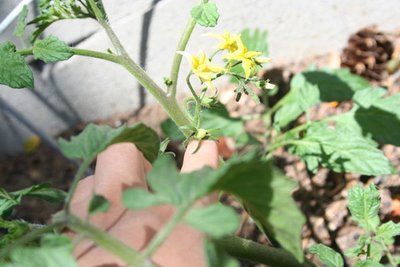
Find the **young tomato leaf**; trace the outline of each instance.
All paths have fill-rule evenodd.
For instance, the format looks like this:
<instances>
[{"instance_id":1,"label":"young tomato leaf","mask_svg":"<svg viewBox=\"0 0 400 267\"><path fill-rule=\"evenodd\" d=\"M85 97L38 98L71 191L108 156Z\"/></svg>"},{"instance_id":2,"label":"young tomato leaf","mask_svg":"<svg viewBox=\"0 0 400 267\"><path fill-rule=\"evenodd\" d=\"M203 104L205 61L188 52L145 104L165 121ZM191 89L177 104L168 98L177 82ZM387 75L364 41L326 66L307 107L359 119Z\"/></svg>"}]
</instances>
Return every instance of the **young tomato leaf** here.
<instances>
[{"instance_id":1,"label":"young tomato leaf","mask_svg":"<svg viewBox=\"0 0 400 267\"><path fill-rule=\"evenodd\" d=\"M46 247L32 248L27 247L25 248L19 248L12 251L11 256L11 263L6 267L17 267L21 266L38 267L55 267L53 266L62 267L79 267L75 259L70 250L64 247L52 247L44 246Z\"/></svg>"},{"instance_id":2,"label":"young tomato leaf","mask_svg":"<svg viewBox=\"0 0 400 267\"><path fill-rule=\"evenodd\" d=\"M376 237L374 237L378 240L382 240L385 244L390 245L394 243L394 237L400 235L400 225L398 222L397 224L392 221L389 221L383 224L378 227L376 233Z\"/></svg>"},{"instance_id":3,"label":"young tomato leaf","mask_svg":"<svg viewBox=\"0 0 400 267\"><path fill-rule=\"evenodd\" d=\"M214 27L218 24L219 14L215 3L203 3L196 6L192 9L191 14L193 18L200 25L206 27Z\"/></svg>"},{"instance_id":4,"label":"young tomato leaf","mask_svg":"<svg viewBox=\"0 0 400 267\"><path fill-rule=\"evenodd\" d=\"M221 248L215 244L212 240L206 239L205 238L204 245L205 252L207 263L207 267L240 267L239 262L235 259L231 257Z\"/></svg>"},{"instance_id":5,"label":"young tomato leaf","mask_svg":"<svg viewBox=\"0 0 400 267\"><path fill-rule=\"evenodd\" d=\"M257 144L258 141L246 131L245 126L245 121L240 118L235 118L231 117L225 106L222 103L218 102L211 108L206 108L202 110L201 115L202 129L215 129L215 131L211 134L215 137L225 136L234 138L237 146L243 146L249 144Z\"/></svg>"},{"instance_id":6,"label":"young tomato leaf","mask_svg":"<svg viewBox=\"0 0 400 267\"><path fill-rule=\"evenodd\" d=\"M163 200L159 195L153 194L142 189L134 188L127 190L123 192L123 202L125 207L132 210L137 210L144 209L149 207L166 203L168 203L168 201ZM164 179L161 176L160 179Z\"/></svg>"},{"instance_id":7,"label":"young tomato leaf","mask_svg":"<svg viewBox=\"0 0 400 267\"><path fill-rule=\"evenodd\" d=\"M11 193L9 194L15 197L15 198L19 200L24 196L30 196L45 200L51 203L59 203L63 202L66 196L66 192L62 190L56 188L52 188L49 184L41 184L37 185L34 185L28 188L27 188L17 191Z\"/></svg>"},{"instance_id":8,"label":"young tomato leaf","mask_svg":"<svg viewBox=\"0 0 400 267\"><path fill-rule=\"evenodd\" d=\"M353 98L354 102L356 103L351 111L343 114L335 119L337 126L343 128L349 128L361 135L372 138L381 144L390 144L400 146L400 94L396 94L388 97L382 97L387 92L382 88L369 88L361 91L357 91Z\"/></svg>"},{"instance_id":9,"label":"young tomato leaf","mask_svg":"<svg viewBox=\"0 0 400 267\"><path fill-rule=\"evenodd\" d=\"M161 123L161 127L163 134L171 139L171 140L183 142L186 138L179 129L173 121L172 119L168 118Z\"/></svg>"},{"instance_id":10,"label":"young tomato leaf","mask_svg":"<svg viewBox=\"0 0 400 267\"><path fill-rule=\"evenodd\" d=\"M24 36L26 25L26 18L28 14L28 10L29 12L27 5L24 5L22 9L18 18L18 23L16 28L14 32L14 35L17 37L21 38Z\"/></svg>"},{"instance_id":11,"label":"young tomato leaf","mask_svg":"<svg viewBox=\"0 0 400 267\"><path fill-rule=\"evenodd\" d=\"M286 97L287 100L285 105L282 106L276 113L274 119L274 123L280 127L284 127L301 115L301 114L320 102L320 93L317 86L312 84L307 81L304 75L301 73L294 76L290 84L291 89L289 93Z\"/></svg>"},{"instance_id":12,"label":"young tomato leaf","mask_svg":"<svg viewBox=\"0 0 400 267\"><path fill-rule=\"evenodd\" d=\"M308 83L312 85L317 86L320 92L320 98L321 102L341 101L351 99L355 92L370 87L369 82L360 76L352 73L347 69L322 69L320 70L307 71L302 73Z\"/></svg>"},{"instance_id":13,"label":"young tomato leaf","mask_svg":"<svg viewBox=\"0 0 400 267\"><path fill-rule=\"evenodd\" d=\"M326 124L322 123L315 123L311 125L306 134L302 139L296 140L294 144L289 146L290 152L299 156L306 161L310 170L315 172L319 162L324 167L331 169L337 172L349 172L370 175L375 175L390 174L392 171L390 163L381 151L375 147L372 143L356 133L348 130L339 128L335 130L328 128Z\"/></svg>"},{"instance_id":14,"label":"young tomato leaf","mask_svg":"<svg viewBox=\"0 0 400 267\"><path fill-rule=\"evenodd\" d=\"M20 220L6 221L0 218L0 231L3 233L0 239L0 249L4 248L27 233L30 229L28 223L22 220Z\"/></svg>"},{"instance_id":15,"label":"young tomato leaf","mask_svg":"<svg viewBox=\"0 0 400 267\"><path fill-rule=\"evenodd\" d=\"M40 240L40 246L43 247L51 247L49 248L61 247L71 252L73 252L74 247L74 243L73 242L68 236L61 234L47 233L42 236Z\"/></svg>"},{"instance_id":16,"label":"young tomato leaf","mask_svg":"<svg viewBox=\"0 0 400 267\"><path fill-rule=\"evenodd\" d=\"M226 207L219 203L210 206L197 208L192 208L185 217L184 222L201 231L206 233L214 238L219 238L225 235L233 233L236 230L240 223L240 219L234 210L230 207Z\"/></svg>"},{"instance_id":17,"label":"young tomato leaf","mask_svg":"<svg viewBox=\"0 0 400 267\"><path fill-rule=\"evenodd\" d=\"M28 196L36 197L45 200L49 202L61 202L64 200L66 193L60 189L52 188L47 184L38 184L40 185L35 185L21 190L9 193L4 190L5 189L0 188L0 217L4 218L8 216L14 207L20 204L23 197Z\"/></svg>"},{"instance_id":18,"label":"young tomato leaf","mask_svg":"<svg viewBox=\"0 0 400 267\"><path fill-rule=\"evenodd\" d=\"M108 211L110 207L110 203L104 196L100 195L95 195L91 198L88 209L88 213L91 215L98 213L108 212L106 211Z\"/></svg>"},{"instance_id":19,"label":"young tomato leaf","mask_svg":"<svg viewBox=\"0 0 400 267\"><path fill-rule=\"evenodd\" d=\"M44 39L36 42L33 47L33 54L35 59L39 59L45 62L45 63L61 61L66 60L73 56L74 54L71 48L67 44L60 40L56 36L50 35Z\"/></svg>"},{"instance_id":20,"label":"young tomato leaf","mask_svg":"<svg viewBox=\"0 0 400 267\"><path fill-rule=\"evenodd\" d=\"M372 184L365 188L359 185L355 186L354 188L349 191L348 200L349 201L348 206L352 216L352 219L356 221L360 226L368 231L375 230L380 222L378 215L380 204L380 195L374 184Z\"/></svg>"},{"instance_id":21,"label":"young tomato leaf","mask_svg":"<svg viewBox=\"0 0 400 267\"><path fill-rule=\"evenodd\" d=\"M327 267L343 267L344 265L343 259L341 255L332 249L322 244L318 244L310 247L309 252L313 254L317 254L321 262Z\"/></svg>"},{"instance_id":22,"label":"young tomato leaf","mask_svg":"<svg viewBox=\"0 0 400 267\"><path fill-rule=\"evenodd\" d=\"M348 257L357 257L363 254L365 254L365 249L367 244L371 242L371 237L367 237L366 235L361 235L358 240L356 246L348 249L348 250L345 251L345 255Z\"/></svg>"},{"instance_id":23,"label":"young tomato leaf","mask_svg":"<svg viewBox=\"0 0 400 267\"><path fill-rule=\"evenodd\" d=\"M34 85L34 81L32 72L26 63L23 57L17 53L15 45L10 42L0 43L0 84L3 84L12 88L28 88L33 89Z\"/></svg>"},{"instance_id":24,"label":"young tomato leaf","mask_svg":"<svg viewBox=\"0 0 400 267\"><path fill-rule=\"evenodd\" d=\"M75 137L72 137L70 141L67 141L61 138L58 140L61 150L63 151L64 155L70 158L91 160L95 158L95 156L104 150L110 145L115 143L128 142L135 144L138 149L142 152L145 158L151 162L155 160L158 155L158 153L160 142L159 138L156 132L143 124L139 123L131 127L124 125L116 129L111 128L110 126L105 125L97 126L99 125L89 124L82 133Z\"/></svg>"},{"instance_id":25,"label":"young tomato leaf","mask_svg":"<svg viewBox=\"0 0 400 267\"><path fill-rule=\"evenodd\" d=\"M158 200L156 201L162 201L166 203L172 204L178 207L187 205L188 204L207 194L211 189L215 179L212 175L212 170L207 166L195 172L179 174L176 168L176 165L173 159L170 155L163 155L154 162L152 170L148 173L148 183L157 196Z\"/></svg>"},{"instance_id":26,"label":"young tomato leaf","mask_svg":"<svg viewBox=\"0 0 400 267\"><path fill-rule=\"evenodd\" d=\"M220 190L231 193L241 200L251 216L256 222L259 227L271 238L279 242L282 247L292 253L298 261L303 261L303 254L301 246L301 230L305 220L303 215L296 205L291 195L292 191L296 183L276 170L272 170L270 164L265 162L258 162L251 159L251 157L246 158L245 157L232 159L214 173L218 178L214 189Z\"/></svg>"},{"instance_id":27,"label":"young tomato leaf","mask_svg":"<svg viewBox=\"0 0 400 267\"><path fill-rule=\"evenodd\" d=\"M378 262L376 262L372 260L357 260L357 261L353 267L385 267L385 265L383 265Z\"/></svg>"}]
</instances>

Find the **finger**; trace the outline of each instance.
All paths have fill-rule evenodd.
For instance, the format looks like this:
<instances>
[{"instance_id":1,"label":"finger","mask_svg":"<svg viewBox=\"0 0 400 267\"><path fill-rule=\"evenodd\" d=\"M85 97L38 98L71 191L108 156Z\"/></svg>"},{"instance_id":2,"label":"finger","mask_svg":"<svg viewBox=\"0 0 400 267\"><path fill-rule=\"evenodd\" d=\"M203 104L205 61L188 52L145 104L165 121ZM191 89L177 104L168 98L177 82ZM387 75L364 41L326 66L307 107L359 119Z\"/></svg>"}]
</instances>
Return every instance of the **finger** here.
<instances>
[{"instance_id":1,"label":"finger","mask_svg":"<svg viewBox=\"0 0 400 267\"><path fill-rule=\"evenodd\" d=\"M95 192L104 196L111 202L118 202L120 201L123 190L129 187L139 187L146 188L144 158L141 152L136 147L136 146L130 143L119 143L111 146L101 153L99 155L97 159L95 174Z\"/></svg>"},{"instance_id":2,"label":"finger","mask_svg":"<svg viewBox=\"0 0 400 267\"><path fill-rule=\"evenodd\" d=\"M200 169L205 166L209 166L213 168L217 168L218 164L218 150L216 142L211 140L202 140L200 147L196 153L195 151L198 146L199 141L194 141L190 142L187 148L185 153L182 167L181 172L189 172Z\"/></svg>"},{"instance_id":3,"label":"finger","mask_svg":"<svg viewBox=\"0 0 400 267\"><path fill-rule=\"evenodd\" d=\"M199 144L198 141L193 141L189 144L185 153L182 167L181 172L189 172L194 171L200 169L205 166L209 166L214 169L218 167L218 155L219 157L217 144L215 141L207 140L202 140L200 147L196 153L193 153L196 149ZM218 193L215 192L207 196L200 199L197 204L201 206L210 205L208 204L214 203L218 201Z\"/></svg>"}]
</instances>

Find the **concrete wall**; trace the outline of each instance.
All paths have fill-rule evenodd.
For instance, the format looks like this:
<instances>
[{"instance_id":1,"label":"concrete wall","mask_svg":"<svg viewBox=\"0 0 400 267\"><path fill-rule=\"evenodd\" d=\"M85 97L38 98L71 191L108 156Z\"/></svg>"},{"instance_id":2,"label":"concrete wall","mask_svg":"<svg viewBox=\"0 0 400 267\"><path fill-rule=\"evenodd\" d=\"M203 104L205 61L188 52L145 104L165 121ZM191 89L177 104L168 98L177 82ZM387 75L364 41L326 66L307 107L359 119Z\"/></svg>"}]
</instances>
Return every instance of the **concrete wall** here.
<instances>
[{"instance_id":1,"label":"concrete wall","mask_svg":"<svg viewBox=\"0 0 400 267\"><path fill-rule=\"evenodd\" d=\"M188 51L194 53L200 49L214 46L215 41L202 35L208 32L222 32L226 30L239 33L244 27L268 29L270 54L274 62L290 62L340 49L345 46L349 35L362 27L377 23L380 29L389 31L400 27L400 0L351 0L347 1L339 0L239 0L217 0L217 5L221 14L218 26L213 29L197 27L188 46ZM0 98L6 101L9 105L28 118L33 125L51 136L81 120L85 121L108 117L117 112L134 111L145 103L153 101L151 97L141 94L138 85L132 77L119 66L93 59L78 57L74 57L68 61L46 66L43 71L37 71L36 88L34 92L0 87ZM173 54L192 7L199 1L191 0L104 0L113 27L134 59L142 64L147 71L159 84L169 73ZM52 26L46 33L56 35L67 42L82 48L105 50L111 46L105 34L93 20L78 20L71 23L61 22ZM7 113L0 112L0 152L11 152L21 148L21 141L32 133ZM17 4L16 0L0 1L0 20ZM9 30L0 35L0 42L10 38L15 25L11 25ZM188 70L188 64L184 61L182 73ZM183 84L179 84L180 92L185 92Z\"/></svg>"}]
</instances>

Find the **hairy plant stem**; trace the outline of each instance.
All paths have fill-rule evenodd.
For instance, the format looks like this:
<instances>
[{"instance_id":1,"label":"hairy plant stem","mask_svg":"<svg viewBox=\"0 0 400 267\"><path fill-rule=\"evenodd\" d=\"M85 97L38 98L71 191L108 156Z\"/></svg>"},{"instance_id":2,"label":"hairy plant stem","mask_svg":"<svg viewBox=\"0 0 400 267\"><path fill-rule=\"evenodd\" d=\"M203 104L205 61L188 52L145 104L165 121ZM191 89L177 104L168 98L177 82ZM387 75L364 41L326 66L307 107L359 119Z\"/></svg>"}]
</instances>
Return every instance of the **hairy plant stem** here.
<instances>
[{"instance_id":1,"label":"hairy plant stem","mask_svg":"<svg viewBox=\"0 0 400 267\"><path fill-rule=\"evenodd\" d=\"M192 205L189 205L185 208L179 208L176 212L168 222L155 236L150 242L141 254L141 256L145 259L149 259L157 250L167 238L178 224L179 224L188 210L191 206Z\"/></svg>"},{"instance_id":2,"label":"hairy plant stem","mask_svg":"<svg viewBox=\"0 0 400 267\"><path fill-rule=\"evenodd\" d=\"M64 208L64 210L68 213L69 213L70 203L75 192L79 182L85 174L86 171L89 167L91 163L94 159L85 159L81 165L80 166L73 180L67 195L65 199Z\"/></svg>"},{"instance_id":3,"label":"hairy plant stem","mask_svg":"<svg viewBox=\"0 0 400 267\"><path fill-rule=\"evenodd\" d=\"M170 74L171 85L168 86L167 91L167 95L171 98L176 98L177 84L179 73L180 67L182 60L183 56L181 54L175 53L173 60L173 61ZM187 44L194 29L196 25L196 22L191 16L183 32L179 41L176 49L175 52L180 51L185 51ZM209 2L207 1L209 0L203 0L200 2L205 3Z\"/></svg>"},{"instance_id":4,"label":"hairy plant stem","mask_svg":"<svg viewBox=\"0 0 400 267\"><path fill-rule=\"evenodd\" d=\"M248 240L234 236L228 236L215 241L218 245L222 247L227 253L234 257L239 258L253 262L265 264L272 267L280 267L284 266L297 267L316 267L314 264L306 260L304 263L300 263L288 252L282 249L275 248L270 246L262 245L258 243Z\"/></svg>"},{"instance_id":5,"label":"hairy plant stem","mask_svg":"<svg viewBox=\"0 0 400 267\"><path fill-rule=\"evenodd\" d=\"M382 247L383 247L389 262L392 267L394 267L398 266L389 249L387 245L381 240L380 243Z\"/></svg>"},{"instance_id":6,"label":"hairy plant stem","mask_svg":"<svg viewBox=\"0 0 400 267\"><path fill-rule=\"evenodd\" d=\"M105 30L110 40L117 51L121 57L118 63L122 65L126 69L134 76L143 87L147 89L164 109L168 114L172 120L176 123L178 127L186 137L189 137L191 133L190 130L181 127L184 126L191 125L191 121L181 109L178 104L175 97L171 98L166 96L167 95L148 75L129 55L124 48L122 44L108 22L103 16L101 12L93 0L89 0L89 2L96 15L96 17L100 24Z\"/></svg>"},{"instance_id":7,"label":"hairy plant stem","mask_svg":"<svg viewBox=\"0 0 400 267\"><path fill-rule=\"evenodd\" d=\"M99 246L108 251L114 255L122 260L130 266L139 266L141 267L154 266L150 261L146 261L142 259L139 252L133 249L125 244L119 240L113 237L109 234L103 230L99 229L88 222L86 222L79 218L71 214L65 214L65 220L68 227L72 230L85 236L90 239Z\"/></svg>"},{"instance_id":8,"label":"hairy plant stem","mask_svg":"<svg viewBox=\"0 0 400 267\"><path fill-rule=\"evenodd\" d=\"M190 71L186 78L186 82L192 94L196 104L195 112L194 117L194 126L196 129L200 127L200 120L201 104L201 100L197 94L196 93L190 81L190 78L192 74Z\"/></svg>"},{"instance_id":9,"label":"hairy plant stem","mask_svg":"<svg viewBox=\"0 0 400 267\"><path fill-rule=\"evenodd\" d=\"M44 234L52 231L56 228L57 228L62 225L58 223L54 223L56 224L52 224L41 227L34 230L25 235L11 244L2 249L0 253L0 260L6 257L10 252L18 247L22 246L41 237Z\"/></svg>"},{"instance_id":10,"label":"hairy plant stem","mask_svg":"<svg viewBox=\"0 0 400 267\"><path fill-rule=\"evenodd\" d=\"M171 85L168 86L168 90L167 93L170 97L171 98L176 98L177 84L179 73L180 67L182 60L183 56L179 53L175 53L173 60L173 61L170 74ZM177 47L175 51L185 51L187 44L194 29L196 24L196 21L192 18L190 18L183 32Z\"/></svg>"}]
</instances>

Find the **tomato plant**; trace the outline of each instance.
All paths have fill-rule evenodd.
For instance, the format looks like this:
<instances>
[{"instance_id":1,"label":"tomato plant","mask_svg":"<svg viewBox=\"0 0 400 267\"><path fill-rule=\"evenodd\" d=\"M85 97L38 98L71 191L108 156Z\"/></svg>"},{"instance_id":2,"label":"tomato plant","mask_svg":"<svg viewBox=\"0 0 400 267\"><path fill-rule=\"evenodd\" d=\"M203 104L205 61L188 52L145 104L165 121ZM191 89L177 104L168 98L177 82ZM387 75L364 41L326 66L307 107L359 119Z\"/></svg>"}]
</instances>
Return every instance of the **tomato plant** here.
<instances>
[{"instance_id":1,"label":"tomato plant","mask_svg":"<svg viewBox=\"0 0 400 267\"><path fill-rule=\"evenodd\" d=\"M41 14L26 24L35 26L30 48L19 49L11 42L0 43L0 83L12 88L34 88L34 77L24 58L31 56L46 63L67 60L72 57L84 56L107 61L125 68L157 101L170 117L169 121L163 123L164 132L173 139L178 139L185 143L193 139L204 140L228 136L247 152L223 162L217 170L206 168L186 174L179 174L170 155L163 153L167 141L161 142L156 132L142 123L116 128L89 124L81 134L68 140L60 139L59 145L65 156L82 162L68 193L44 185L39 185L13 192L0 191L0 227L8 232L0 240L2 266L61 266L78 266L72 254L73 243L59 231L66 227L90 239L131 266L153 266L150 259L154 253L178 224L187 223L210 236L206 243L210 266L238 266L238 262L228 257L237 257L274 266L315 266L305 259L301 243L301 232L305 219L291 195L297 184L276 167L273 152L282 147L303 160L311 173L323 168L343 173L354 173L374 176L394 173L394 168L379 148L380 144L400 145L400 93L387 97L385 88L374 88L369 82L345 69L312 69L295 75L290 82L290 91L273 106L268 106L268 99L278 88L271 83L257 76L257 71L272 60L266 56L266 47L258 41L265 38L265 33L257 31L252 34L247 30L240 33L208 33L209 40L217 45L209 56L202 49L197 53L185 51L194 27L216 27L220 15L216 4L205 0L193 7L188 22L177 47L170 73L162 85L156 83L130 56L111 27L101 0L42 0L39 9ZM143 209L156 205L169 204L177 208L170 220L142 252L129 247L117 239L92 225L89 218L85 220L78 217L70 211L70 202L79 182L97 155L111 145L123 142L132 142L154 166L147 179L153 193L137 189L127 189L122 196L126 208L134 210ZM349 208L354 219L366 231L349 255L358 259L355 266L381 266L382 255L387 255L390 266L397 266L399 259L391 255L389 245L393 243L393 237L399 234L399 225L392 222L380 224L377 214L379 207L379 195L373 185L365 189L355 186L349 197ZM40 37L42 32L53 23L69 19L94 19L103 27L113 46L105 52L71 47L55 36ZM232 79L238 85L234 91L238 102L243 95L248 95L259 105L264 98L265 112L256 115L262 119L266 134L255 136L247 132L244 126L245 119L231 117L221 102L214 81L224 76ZM215 204L205 208L196 208L193 203L210 193L222 191L231 194L237 198L261 230L275 246L265 246L234 236L235 230L241 221L231 207ZM35 225L22 220L7 220L8 216L24 197L29 195L52 201L64 202L64 209L56 214L49 225ZM311 121L309 114L311 108L323 102L341 101L353 100L351 111ZM177 84L184 56L192 67L184 78L191 93L182 106L177 99ZM320 256L322 262L328 266L343 266L343 259L331 249L317 244L309 250ZM94 194L89 209L89 214L105 212L111 204L103 196ZM20 17L16 34L22 36L25 31L26 7ZM306 122L294 127L292 123L302 114L306 114ZM195 78L202 84L199 91L191 84Z\"/></svg>"}]
</instances>

